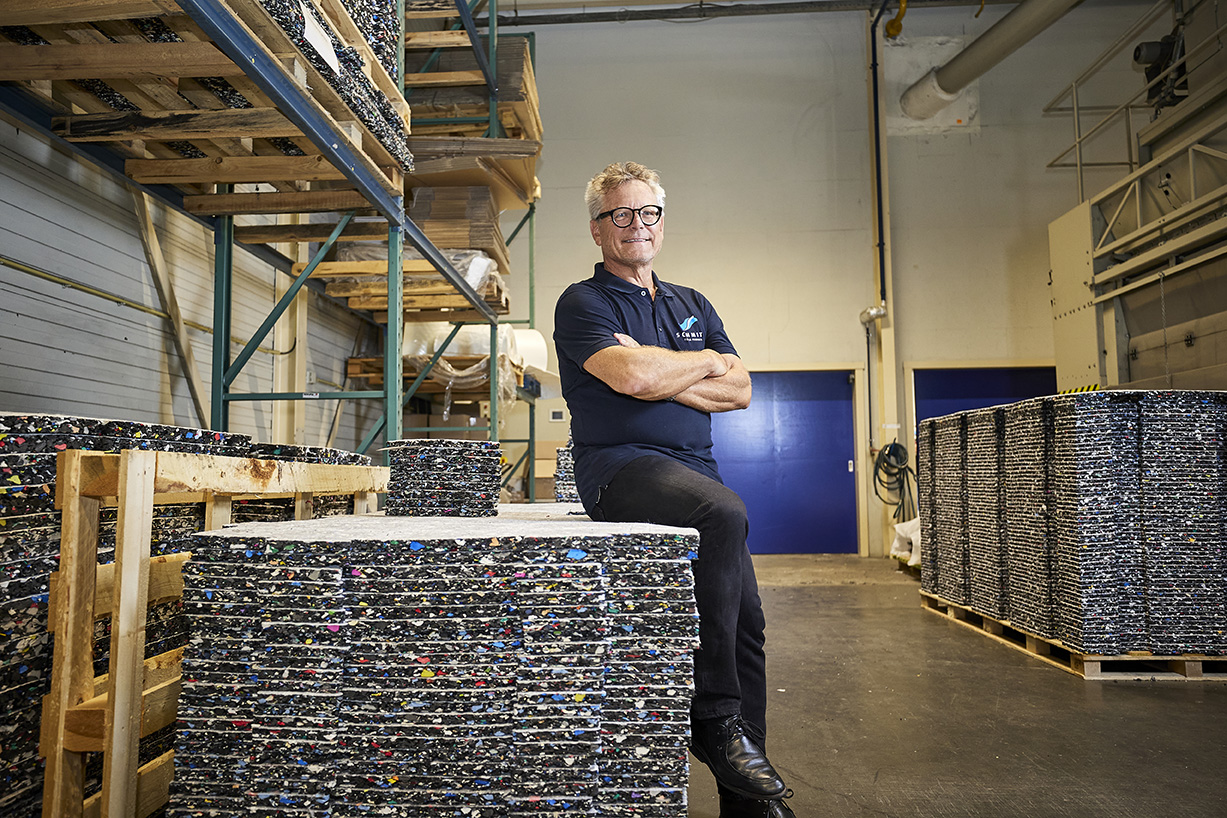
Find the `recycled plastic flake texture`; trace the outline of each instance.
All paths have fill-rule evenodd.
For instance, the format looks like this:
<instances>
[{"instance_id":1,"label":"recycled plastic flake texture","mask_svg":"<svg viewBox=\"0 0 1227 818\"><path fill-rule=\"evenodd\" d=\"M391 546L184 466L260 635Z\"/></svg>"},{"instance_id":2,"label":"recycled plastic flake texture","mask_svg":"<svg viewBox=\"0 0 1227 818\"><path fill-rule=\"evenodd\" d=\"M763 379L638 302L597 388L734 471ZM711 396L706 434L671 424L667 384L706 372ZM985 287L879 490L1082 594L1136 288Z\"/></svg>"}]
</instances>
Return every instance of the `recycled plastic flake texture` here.
<instances>
[{"instance_id":1,"label":"recycled plastic flake texture","mask_svg":"<svg viewBox=\"0 0 1227 818\"><path fill-rule=\"evenodd\" d=\"M1156 655L1227 654L1227 545L1224 541L1227 393L1198 391L1137 391L1115 390L1037 398L997 408L954 415L920 423L918 489L922 535L932 531L938 548L926 536L922 562L922 589L942 596L958 594L958 583L945 575L961 565L944 550L943 529L962 512L943 507L957 497L943 481L943 464L958 461L961 442L946 430L961 420L966 423L966 512L971 540L970 607L1036 636L1057 640L1075 652L1108 656L1145 650ZM1004 415L1004 438L995 437L1001 422L994 415ZM1004 552L1004 576L995 558Z\"/></svg>"},{"instance_id":2,"label":"recycled plastic flake texture","mask_svg":"<svg viewBox=\"0 0 1227 818\"><path fill-rule=\"evenodd\" d=\"M503 506L498 516L465 520L371 516L238 526L193 537L194 561L185 572L185 606L191 610L193 637L185 654L177 767L189 776L174 788L169 815L199 815L219 800L248 816L273 803L334 816L408 816L677 815L685 814L689 713L697 623L690 564L698 545L695 531L642 524L607 524L578 519L560 506ZM211 765L226 772L210 779L201 772Z\"/></svg>"},{"instance_id":3,"label":"recycled plastic flake texture","mask_svg":"<svg viewBox=\"0 0 1227 818\"><path fill-rule=\"evenodd\" d=\"M0 815L37 815L43 784L43 767L37 751L41 701L50 687L52 640L47 632L49 576L59 565L61 513L55 506L57 455L70 448L113 453L127 449L367 465L369 457L318 447L258 446L243 434L151 423L42 414L0 413L0 690L6 693L1 701L0 759L4 764ZM246 757L233 760L223 752L226 734L240 729L227 711L259 678L241 674L250 662L227 662L227 640L259 637L263 623L250 617L251 599L236 595L247 579L221 576L208 593L232 595L212 610L213 622L200 621L194 635L189 638L184 610L193 604L193 598L151 606L147 618L145 644L147 658L183 646L191 638L199 646L213 633L207 652L218 661L215 675L202 668L199 683L210 692L221 709L181 711L181 715L220 726L217 731L206 731L208 749L194 748L197 767L185 767L185 777L197 769L202 777L214 776L214 769L247 769ZM184 551L186 540L205 526L202 503L155 505L150 535L152 555ZM99 513L97 551L99 563L113 562L117 520L115 507L103 507ZM95 622L93 661L96 674L109 671L110 619L105 617ZM287 501L276 501L272 507L235 502L236 516L286 518ZM98 790L102 766L101 754L86 755L86 796ZM150 735L141 741L142 760L150 760L167 739ZM315 497L316 507L347 507L352 498ZM100 82L92 90L115 93Z\"/></svg>"},{"instance_id":4,"label":"recycled plastic flake texture","mask_svg":"<svg viewBox=\"0 0 1227 818\"><path fill-rule=\"evenodd\" d=\"M501 475L501 450L497 442L435 439L407 439L389 442L388 451L390 471L385 513L390 516L486 517L496 515Z\"/></svg>"}]
</instances>

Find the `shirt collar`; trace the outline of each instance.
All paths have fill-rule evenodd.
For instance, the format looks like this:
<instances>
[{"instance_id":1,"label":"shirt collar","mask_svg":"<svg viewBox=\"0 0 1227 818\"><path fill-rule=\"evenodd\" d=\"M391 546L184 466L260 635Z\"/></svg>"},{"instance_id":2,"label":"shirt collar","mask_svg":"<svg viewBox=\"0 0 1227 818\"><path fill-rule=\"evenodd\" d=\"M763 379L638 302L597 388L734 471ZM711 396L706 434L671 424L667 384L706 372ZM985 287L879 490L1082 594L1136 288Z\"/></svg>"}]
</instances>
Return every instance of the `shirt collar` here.
<instances>
[{"instance_id":1,"label":"shirt collar","mask_svg":"<svg viewBox=\"0 0 1227 818\"><path fill-rule=\"evenodd\" d=\"M601 285L627 293L634 293L642 289L640 286L631 283L609 272L602 263L597 263L594 268L594 280ZM656 292L667 297L673 297L674 293L668 284L661 281L653 270L652 274Z\"/></svg>"}]
</instances>

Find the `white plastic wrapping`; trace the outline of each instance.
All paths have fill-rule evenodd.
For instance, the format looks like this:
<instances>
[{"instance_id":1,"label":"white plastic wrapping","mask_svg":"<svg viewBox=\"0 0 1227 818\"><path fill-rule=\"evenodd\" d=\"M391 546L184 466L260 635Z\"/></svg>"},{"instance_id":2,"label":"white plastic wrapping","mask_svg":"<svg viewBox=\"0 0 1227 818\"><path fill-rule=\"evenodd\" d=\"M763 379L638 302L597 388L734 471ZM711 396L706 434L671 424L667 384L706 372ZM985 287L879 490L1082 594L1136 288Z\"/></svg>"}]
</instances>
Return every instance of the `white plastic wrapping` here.
<instances>
[{"instance_id":1,"label":"white plastic wrapping","mask_svg":"<svg viewBox=\"0 0 1227 818\"><path fill-rule=\"evenodd\" d=\"M431 381L444 386L443 415L445 420L450 416L452 391L473 391L489 384L490 329L485 324L464 326L448 344L444 353L427 376ZM428 364L431 357L443 344L452 330L452 324L445 322L406 322L403 331L402 354L406 366L420 371ZM497 391L500 425L504 422L516 399L517 380L514 367L521 363L514 329L507 324L498 327ZM478 362L466 367L458 368L446 359L446 355L483 356Z\"/></svg>"}]
</instances>

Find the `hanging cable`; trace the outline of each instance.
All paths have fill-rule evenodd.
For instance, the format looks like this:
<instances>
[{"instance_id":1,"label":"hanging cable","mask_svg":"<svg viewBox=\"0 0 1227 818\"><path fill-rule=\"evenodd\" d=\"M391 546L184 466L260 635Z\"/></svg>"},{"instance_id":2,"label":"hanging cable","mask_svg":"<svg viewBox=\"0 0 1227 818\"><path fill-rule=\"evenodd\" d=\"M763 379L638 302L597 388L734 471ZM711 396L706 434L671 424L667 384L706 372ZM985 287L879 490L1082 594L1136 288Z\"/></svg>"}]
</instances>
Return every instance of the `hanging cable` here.
<instances>
[{"instance_id":1,"label":"hanging cable","mask_svg":"<svg viewBox=\"0 0 1227 818\"><path fill-rule=\"evenodd\" d=\"M885 503L895 505L893 516L898 522L904 522L916 516L911 484L915 479L915 473L908 463L908 450L896 440L883 447L876 456L874 466L874 494ZM886 497L880 490L886 490Z\"/></svg>"}]
</instances>

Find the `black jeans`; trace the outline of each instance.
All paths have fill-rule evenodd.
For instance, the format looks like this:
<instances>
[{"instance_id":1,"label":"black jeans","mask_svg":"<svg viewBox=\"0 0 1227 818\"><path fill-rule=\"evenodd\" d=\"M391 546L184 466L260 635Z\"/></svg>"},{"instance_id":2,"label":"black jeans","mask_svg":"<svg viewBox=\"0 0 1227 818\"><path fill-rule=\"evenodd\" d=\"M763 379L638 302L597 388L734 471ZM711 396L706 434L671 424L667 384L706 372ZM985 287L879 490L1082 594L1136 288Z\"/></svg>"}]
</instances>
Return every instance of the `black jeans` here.
<instances>
[{"instance_id":1,"label":"black jeans","mask_svg":"<svg viewBox=\"0 0 1227 818\"><path fill-rule=\"evenodd\" d=\"M612 522L645 522L698 529L701 538L697 559L692 563L697 606L700 618L700 647L695 656L695 694L691 704L691 719L701 720L741 713L750 734L765 747L766 722L765 625L755 574L746 543L748 527L745 505L733 490L665 456L647 455L634 460L619 471L601 493L592 515L597 519Z\"/></svg>"}]
</instances>

